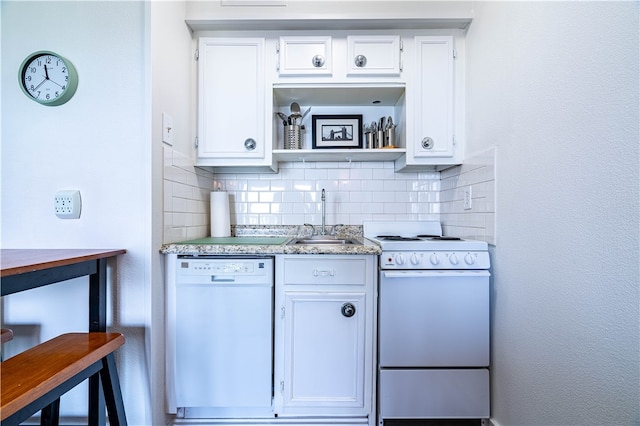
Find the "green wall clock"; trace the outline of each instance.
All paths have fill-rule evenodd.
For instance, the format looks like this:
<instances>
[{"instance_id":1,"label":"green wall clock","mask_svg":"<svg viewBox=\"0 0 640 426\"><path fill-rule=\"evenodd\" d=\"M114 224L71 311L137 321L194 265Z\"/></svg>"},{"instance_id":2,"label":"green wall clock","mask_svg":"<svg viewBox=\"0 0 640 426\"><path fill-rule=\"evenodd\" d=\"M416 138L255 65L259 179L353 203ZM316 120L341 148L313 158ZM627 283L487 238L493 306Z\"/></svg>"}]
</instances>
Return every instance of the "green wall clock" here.
<instances>
[{"instance_id":1,"label":"green wall clock","mask_svg":"<svg viewBox=\"0 0 640 426\"><path fill-rule=\"evenodd\" d=\"M27 97L43 105L50 106L58 106L67 102L72 98L76 91L78 83L78 75L76 69L70 61L59 55L50 51L39 51L30 55L22 62L19 72L20 87Z\"/></svg>"}]
</instances>

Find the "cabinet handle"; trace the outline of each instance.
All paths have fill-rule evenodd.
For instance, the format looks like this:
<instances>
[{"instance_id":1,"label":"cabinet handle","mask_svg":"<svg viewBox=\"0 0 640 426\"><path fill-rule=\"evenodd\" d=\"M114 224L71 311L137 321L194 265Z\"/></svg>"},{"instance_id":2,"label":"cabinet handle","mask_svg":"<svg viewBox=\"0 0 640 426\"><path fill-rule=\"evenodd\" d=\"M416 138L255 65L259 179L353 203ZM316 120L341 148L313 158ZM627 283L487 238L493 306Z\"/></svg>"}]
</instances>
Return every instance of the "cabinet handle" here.
<instances>
[{"instance_id":1,"label":"cabinet handle","mask_svg":"<svg viewBox=\"0 0 640 426\"><path fill-rule=\"evenodd\" d=\"M425 137L424 139L423 137L421 144L423 149L431 150L434 146L434 141L433 139L429 137Z\"/></svg>"},{"instance_id":2,"label":"cabinet handle","mask_svg":"<svg viewBox=\"0 0 640 426\"><path fill-rule=\"evenodd\" d=\"M354 62L356 66L356 67L361 68L366 66L367 60L366 56L360 54L355 57Z\"/></svg>"},{"instance_id":3,"label":"cabinet handle","mask_svg":"<svg viewBox=\"0 0 640 426\"><path fill-rule=\"evenodd\" d=\"M342 315L348 318L353 316L356 312L356 310L355 306L351 303L346 303L342 305L341 310Z\"/></svg>"},{"instance_id":4,"label":"cabinet handle","mask_svg":"<svg viewBox=\"0 0 640 426\"><path fill-rule=\"evenodd\" d=\"M331 276L331 277L335 276L335 270L321 270L315 269L313 272L313 276L317 277L320 276Z\"/></svg>"},{"instance_id":5,"label":"cabinet handle","mask_svg":"<svg viewBox=\"0 0 640 426\"><path fill-rule=\"evenodd\" d=\"M323 66L325 62L325 60L323 56L321 55L315 55L312 59L312 63L314 67L318 68Z\"/></svg>"},{"instance_id":6,"label":"cabinet handle","mask_svg":"<svg viewBox=\"0 0 640 426\"><path fill-rule=\"evenodd\" d=\"M244 146L246 150L251 151L255 149L257 145L256 141L252 138L249 138L244 141Z\"/></svg>"}]
</instances>

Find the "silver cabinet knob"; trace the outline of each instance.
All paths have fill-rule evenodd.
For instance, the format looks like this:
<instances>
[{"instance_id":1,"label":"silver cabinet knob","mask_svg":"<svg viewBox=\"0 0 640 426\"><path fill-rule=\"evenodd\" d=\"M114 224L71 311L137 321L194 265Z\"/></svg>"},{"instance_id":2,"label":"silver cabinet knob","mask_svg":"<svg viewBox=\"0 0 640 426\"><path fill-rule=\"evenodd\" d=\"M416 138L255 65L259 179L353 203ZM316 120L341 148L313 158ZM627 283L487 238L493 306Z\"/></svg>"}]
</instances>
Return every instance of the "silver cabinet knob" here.
<instances>
[{"instance_id":1,"label":"silver cabinet knob","mask_svg":"<svg viewBox=\"0 0 640 426\"><path fill-rule=\"evenodd\" d=\"M323 66L325 62L325 60L323 56L321 55L315 55L312 59L312 63L314 67L318 68Z\"/></svg>"},{"instance_id":2,"label":"silver cabinet knob","mask_svg":"<svg viewBox=\"0 0 640 426\"><path fill-rule=\"evenodd\" d=\"M360 54L355 57L354 62L356 66L356 67L361 68L366 66L367 60L366 56Z\"/></svg>"},{"instance_id":3,"label":"silver cabinet knob","mask_svg":"<svg viewBox=\"0 0 640 426\"><path fill-rule=\"evenodd\" d=\"M252 138L249 138L244 141L244 146L247 151L251 151L255 149L257 145L256 141Z\"/></svg>"},{"instance_id":4,"label":"silver cabinet knob","mask_svg":"<svg viewBox=\"0 0 640 426\"><path fill-rule=\"evenodd\" d=\"M434 141L433 139L429 137L425 137L424 139L423 137L421 144L423 149L431 150L434 146Z\"/></svg>"},{"instance_id":5,"label":"silver cabinet knob","mask_svg":"<svg viewBox=\"0 0 640 426\"><path fill-rule=\"evenodd\" d=\"M348 318L353 316L356 312L356 310L355 306L351 303L346 303L342 305L341 310L342 315Z\"/></svg>"}]
</instances>

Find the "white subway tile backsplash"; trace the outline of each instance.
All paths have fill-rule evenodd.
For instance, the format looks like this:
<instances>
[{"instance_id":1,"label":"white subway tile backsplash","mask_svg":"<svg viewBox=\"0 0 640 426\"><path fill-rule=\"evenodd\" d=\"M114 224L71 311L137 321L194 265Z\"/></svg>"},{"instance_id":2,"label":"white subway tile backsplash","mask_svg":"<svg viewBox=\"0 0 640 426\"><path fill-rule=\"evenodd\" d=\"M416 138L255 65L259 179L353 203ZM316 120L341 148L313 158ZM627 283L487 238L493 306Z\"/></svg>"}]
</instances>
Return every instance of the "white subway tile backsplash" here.
<instances>
[{"instance_id":1,"label":"white subway tile backsplash","mask_svg":"<svg viewBox=\"0 0 640 426\"><path fill-rule=\"evenodd\" d=\"M448 169L441 172L440 187L440 218L445 234L465 238L482 240L492 244L496 244L496 234L495 219L496 215L495 202L495 177L496 149L492 148L466 159L465 164ZM472 187L472 205L470 210L464 210L464 190L470 186Z\"/></svg>"},{"instance_id":2,"label":"white subway tile backsplash","mask_svg":"<svg viewBox=\"0 0 640 426\"><path fill-rule=\"evenodd\" d=\"M325 188L327 224L359 225L368 220L441 220L446 235L480 239L495 244L495 149L470 158L468 163L439 172L395 173L394 162L329 162L307 163L301 162L281 163L277 174L225 173L214 174L208 170L196 168L191 158L164 147L164 243L209 236L209 192L215 189L227 191L230 195L231 223L237 225L299 225L304 223L321 224L321 190ZM464 188L473 185L473 208L469 211L463 209Z\"/></svg>"}]
</instances>

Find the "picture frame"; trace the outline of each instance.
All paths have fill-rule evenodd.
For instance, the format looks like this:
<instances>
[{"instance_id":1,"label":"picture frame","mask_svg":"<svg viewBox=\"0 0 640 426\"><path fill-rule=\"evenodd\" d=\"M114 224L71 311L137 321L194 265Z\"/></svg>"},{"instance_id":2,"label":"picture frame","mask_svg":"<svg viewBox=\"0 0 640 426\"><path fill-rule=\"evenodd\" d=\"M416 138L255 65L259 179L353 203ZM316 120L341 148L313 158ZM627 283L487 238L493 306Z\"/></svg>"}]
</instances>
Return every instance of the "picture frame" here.
<instances>
[{"instance_id":1,"label":"picture frame","mask_svg":"<svg viewBox=\"0 0 640 426\"><path fill-rule=\"evenodd\" d=\"M350 149L363 147L362 136L362 115L312 115L312 149Z\"/></svg>"}]
</instances>

